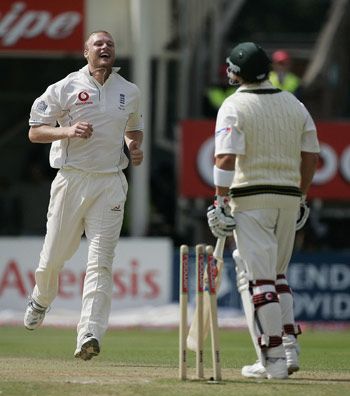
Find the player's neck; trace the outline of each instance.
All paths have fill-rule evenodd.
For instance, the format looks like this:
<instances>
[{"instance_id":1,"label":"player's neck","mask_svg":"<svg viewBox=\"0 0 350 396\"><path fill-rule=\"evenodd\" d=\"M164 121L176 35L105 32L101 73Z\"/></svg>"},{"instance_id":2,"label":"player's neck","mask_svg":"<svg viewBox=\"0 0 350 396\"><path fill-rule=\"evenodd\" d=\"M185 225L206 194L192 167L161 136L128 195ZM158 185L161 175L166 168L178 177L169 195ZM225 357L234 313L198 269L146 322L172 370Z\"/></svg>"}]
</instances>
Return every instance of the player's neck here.
<instances>
[{"instance_id":1,"label":"player's neck","mask_svg":"<svg viewBox=\"0 0 350 396\"><path fill-rule=\"evenodd\" d=\"M111 72L111 69L101 68L91 69L90 67L90 75L92 75L97 82L101 85L103 85L109 76Z\"/></svg>"}]
</instances>

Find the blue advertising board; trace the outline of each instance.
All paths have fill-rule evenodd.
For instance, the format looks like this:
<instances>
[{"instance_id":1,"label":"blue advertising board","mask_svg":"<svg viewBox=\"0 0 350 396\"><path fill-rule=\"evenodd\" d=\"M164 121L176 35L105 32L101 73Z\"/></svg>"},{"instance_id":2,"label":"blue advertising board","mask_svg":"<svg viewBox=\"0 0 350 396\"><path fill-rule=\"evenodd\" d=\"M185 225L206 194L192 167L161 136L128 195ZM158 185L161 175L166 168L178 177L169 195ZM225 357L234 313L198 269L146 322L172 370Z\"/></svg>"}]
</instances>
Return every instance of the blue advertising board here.
<instances>
[{"instance_id":1,"label":"blue advertising board","mask_svg":"<svg viewBox=\"0 0 350 396\"><path fill-rule=\"evenodd\" d=\"M343 254L332 252L327 253L301 254L296 254L292 258L287 275L290 287L292 288L294 297L296 319L303 321L350 321L350 254Z\"/></svg>"},{"instance_id":2,"label":"blue advertising board","mask_svg":"<svg viewBox=\"0 0 350 396\"><path fill-rule=\"evenodd\" d=\"M350 253L323 252L321 253L298 253L293 256L289 267L287 277L294 296L295 312L296 321L323 322L350 322ZM225 251L225 263L222 281L218 296L219 307L229 307L237 309L242 309L241 299L236 286L236 278L234 261L229 251ZM189 260L194 264L189 266L190 270L189 278L190 294L194 295L195 274L194 267L195 256L191 250ZM178 263L179 257L178 252L175 256L174 269L174 289L173 296L174 300L178 300Z\"/></svg>"}]
</instances>

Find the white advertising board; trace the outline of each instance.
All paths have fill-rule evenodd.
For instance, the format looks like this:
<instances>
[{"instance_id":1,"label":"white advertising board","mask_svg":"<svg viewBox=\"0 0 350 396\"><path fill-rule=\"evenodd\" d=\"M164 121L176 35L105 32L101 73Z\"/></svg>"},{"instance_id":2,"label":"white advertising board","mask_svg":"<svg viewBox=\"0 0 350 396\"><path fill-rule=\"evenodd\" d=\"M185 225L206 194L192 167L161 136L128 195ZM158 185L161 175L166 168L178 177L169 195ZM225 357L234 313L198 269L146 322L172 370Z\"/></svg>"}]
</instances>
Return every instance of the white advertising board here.
<instances>
[{"instance_id":1,"label":"white advertising board","mask_svg":"<svg viewBox=\"0 0 350 396\"><path fill-rule=\"evenodd\" d=\"M122 238L119 242L113 267L113 285L112 310L121 308L168 304L171 300L171 288L173 248L171 240L164 238ZM21 238L0 238L0 311L9 310L23 310L35 283L35 272L43 242L43 238ZM84 278L88 247L87 242L84 238L77 252L66 264L60 275L58 294L52 307L80 311L82 287Z\"/></svg>"}]
</instances>

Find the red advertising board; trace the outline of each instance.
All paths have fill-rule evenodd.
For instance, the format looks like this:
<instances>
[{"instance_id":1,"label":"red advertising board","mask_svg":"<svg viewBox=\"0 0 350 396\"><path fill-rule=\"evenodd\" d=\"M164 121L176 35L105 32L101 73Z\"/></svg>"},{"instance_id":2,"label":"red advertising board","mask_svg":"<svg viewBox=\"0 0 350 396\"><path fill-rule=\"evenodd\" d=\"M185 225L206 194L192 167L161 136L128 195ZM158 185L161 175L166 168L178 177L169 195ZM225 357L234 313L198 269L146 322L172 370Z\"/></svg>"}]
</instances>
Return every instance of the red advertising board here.
<instances>
[{"instance_id":1,"label":"red advertising board","mask_svg":"<svg viewBox=\"0 0 350 396\"><path fill-rule=\"evenodd\" d=\"M19 1L7 0L1 0L0 5L0 52L81 52L83 48L84 32L84 8L85 0L63 1L31 0L23 0Z\"/></svg>"},{"instance_id":2,"label":"red advertising board","mask_svg":"<svg viewBox=\"0 0 350 396\"><path fill-rule=\"evenodd\" d=\"M186 120L181 123L180 134L180 147L179 192L182 197L191 198L211 198L214 193L212 178L212 170L214 158L214 136L215 122L210 120ZM319 165L309 192L309 198L315 198L341 200L350 200L350 123L342 122L318 122L317 127L321 148Z\"/></svg>"}]
</instances>

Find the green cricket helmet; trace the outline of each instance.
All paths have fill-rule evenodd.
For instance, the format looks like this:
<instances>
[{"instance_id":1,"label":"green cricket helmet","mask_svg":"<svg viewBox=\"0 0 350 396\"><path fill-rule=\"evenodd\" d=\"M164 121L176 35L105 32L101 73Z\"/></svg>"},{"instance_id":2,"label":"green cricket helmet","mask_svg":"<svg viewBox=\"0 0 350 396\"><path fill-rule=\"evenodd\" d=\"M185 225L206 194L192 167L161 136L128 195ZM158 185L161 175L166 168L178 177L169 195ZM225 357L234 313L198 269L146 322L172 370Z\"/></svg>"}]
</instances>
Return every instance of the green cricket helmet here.
<instances>
[{"instance_id":1,"label":"green cricket helmet","mask_svg":"<svg viewBox=\"0 0 350 396\"><path fill-rule=\"evenodd\" d=\"M230 55L226 60L228 64L227 73L230 80L234 80L234 76L232 74L242 77L247 82L259 82L267 79L269 73L271 68L271 61L263 49L255 43L251 42L243 42L233 48Z\"/></svg>"}]
</instances>

